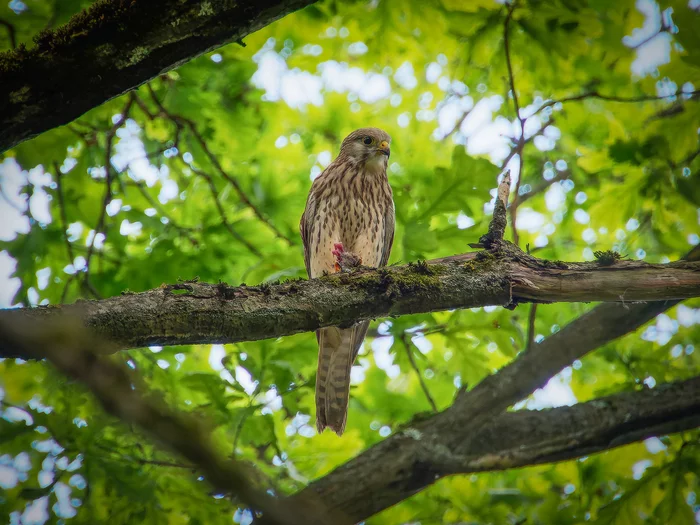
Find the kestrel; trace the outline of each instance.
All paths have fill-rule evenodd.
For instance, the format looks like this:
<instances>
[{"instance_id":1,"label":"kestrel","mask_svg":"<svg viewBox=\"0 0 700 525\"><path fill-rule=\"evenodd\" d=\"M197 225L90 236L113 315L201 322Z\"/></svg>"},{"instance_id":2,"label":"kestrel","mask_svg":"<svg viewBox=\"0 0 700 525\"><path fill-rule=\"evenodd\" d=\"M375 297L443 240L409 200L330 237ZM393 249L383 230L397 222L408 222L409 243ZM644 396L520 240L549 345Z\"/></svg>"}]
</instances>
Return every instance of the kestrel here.
<instances>
[{"instance_id":1,"label":"kestrel","mask_svg":"<svg viewBox=\"0 0 700 525\"><path fill-rule=\"evenodd\" d=\"M371 267L385 266L390 254L394 233L395 215L392 191L387 178L387 166L390 153L390 136L379 128L363 128L353 132L344 139L338 157L313 181L300 224L307 272L310 278L339 271L350 265L360 264ZM361 321L349 328L327 327L316 331L319 348L318 366L316 382L316 424L320 434L327 426L341 436L345 428L349 395L351 368L367 331L369 321Z\"/></svg>"}]
</instances>

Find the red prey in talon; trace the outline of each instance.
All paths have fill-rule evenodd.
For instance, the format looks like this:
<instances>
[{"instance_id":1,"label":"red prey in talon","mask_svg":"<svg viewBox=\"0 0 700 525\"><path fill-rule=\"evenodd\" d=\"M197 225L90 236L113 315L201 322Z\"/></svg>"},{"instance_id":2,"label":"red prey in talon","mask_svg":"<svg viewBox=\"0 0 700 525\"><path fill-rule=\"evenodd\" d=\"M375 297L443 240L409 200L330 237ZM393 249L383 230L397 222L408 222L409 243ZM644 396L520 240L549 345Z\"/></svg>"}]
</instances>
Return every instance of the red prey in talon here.
<instances>
[{"instance_id":1,"label":"red prey in talon","mask_svg":"<svg viewBox=\"0 0 700 525\"><path fill-rule=\"evenodd\" d=\"M332 251L332 255L333 255L337 258L335 259L340 259L340 258L344 252L344 247L342 243L334 243L334 247Z\"/></svg>"},{"instance_id":2,"label":"red prey in talon","mask_svg":"<svg viewBox=\"0 0 700 525\"><path fill-rule=\"evenodd\" d=\"M336 272L347 271L359 266L362 264L362 259L357 254L345 251L345 249L342 243L334 243L333 249L331 252L336 259L334 267Z\"/></svg>"}]
</instances>

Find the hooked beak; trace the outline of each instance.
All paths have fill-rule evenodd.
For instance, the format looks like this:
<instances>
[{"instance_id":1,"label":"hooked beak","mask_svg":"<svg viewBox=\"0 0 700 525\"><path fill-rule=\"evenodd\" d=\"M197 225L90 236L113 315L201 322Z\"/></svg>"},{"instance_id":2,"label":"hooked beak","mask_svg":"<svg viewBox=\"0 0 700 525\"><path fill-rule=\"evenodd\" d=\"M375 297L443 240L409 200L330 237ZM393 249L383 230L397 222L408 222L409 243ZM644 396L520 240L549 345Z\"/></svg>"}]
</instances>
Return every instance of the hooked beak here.
<instances>
[{"instance_id":1,"label":"hooked beak","mask_svg":"<svg viewBox=\"0 0 700 525\"><path fill-rule=\"evenodd\" d=\"M379 147L379 152L380 152L388 157L390 156L390 150L389 143L386 141L382 141Z\"/></svg>"}]
</instances>

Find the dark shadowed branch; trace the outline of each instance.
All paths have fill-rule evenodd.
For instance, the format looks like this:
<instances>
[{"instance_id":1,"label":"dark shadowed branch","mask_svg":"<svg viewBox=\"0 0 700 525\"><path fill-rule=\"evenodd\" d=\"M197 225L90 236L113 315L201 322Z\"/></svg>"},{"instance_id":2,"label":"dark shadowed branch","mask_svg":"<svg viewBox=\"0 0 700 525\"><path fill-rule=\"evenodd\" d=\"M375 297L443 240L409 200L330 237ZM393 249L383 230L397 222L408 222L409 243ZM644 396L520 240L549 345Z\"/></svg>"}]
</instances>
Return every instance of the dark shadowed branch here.
<instances>
[{"instance_id":1,"label":"dark shadowed branch","mask_svg":"<svg viewBox=\"0 0 700 525\"><path fill-rule=\"evenodd\" d=\"M133 424L148 434L157 442L184 458L195 467L216 490L236 496L263 515L261 523L283 525L322 524L315 518L321 503L313 494L301 501L279 500L265 493L271 487L260 487L254 482L255 474L246 464L224 458L216 450L210 438L210 432L200 421L189 415L169 409L157 396L149 396L146 387L134 373L123 365L97 354L110 353L111 343L100 340L78 323L48 322L38 326L28 323L10 323L0 319L0 344L21 347L25 353L35 358L45 358L67 376L85 385L98 400L106 411L127 423ZM340 516L340 522L348 522Z\"/></svg>"},{"instance_id":2,"label":"dark shadowed branch","mask_svg":"<svg viewBox=\"0 0 700 525\"><path fill-rule=\"evenodd\" d=\"M102 0L74 17L66 24L52 31L44 31L37 36L35 44L28 49L21 45L0 55L0 152L54 127L69 123L87 111L146 82L155 77L193 58L229 42L236 42L289 13L311 4L314 0L246 0L235 2L224 0L195 0L187 2L152 0L145 2L114 0ZM87 79L76 83L76 78Z\"/></svg>"},{"instance_id":3,"label":"dark shadowed branch","mask_svg":"<svg viewBox=\"0 0 700 525\"><path fill-rule=\"evenodd\" d=\"M356 521L361 521L416 493L449 475L508 469L578 458L655 436L660 436L700 427L700 377L683 382L661 385L652 390L617 394L569 407L544 410L526 410L502 413L482 426L455 423L437 433L430 426L439 419L450 420L444 412L418 425L409 424L384 441L309 486L299 493L298 497L315 494L331 507L342 511ZM453 444L464 440L468 443L459 448ZM362 478L363 483L352 482Z\"/></svg>"}]
</instances>

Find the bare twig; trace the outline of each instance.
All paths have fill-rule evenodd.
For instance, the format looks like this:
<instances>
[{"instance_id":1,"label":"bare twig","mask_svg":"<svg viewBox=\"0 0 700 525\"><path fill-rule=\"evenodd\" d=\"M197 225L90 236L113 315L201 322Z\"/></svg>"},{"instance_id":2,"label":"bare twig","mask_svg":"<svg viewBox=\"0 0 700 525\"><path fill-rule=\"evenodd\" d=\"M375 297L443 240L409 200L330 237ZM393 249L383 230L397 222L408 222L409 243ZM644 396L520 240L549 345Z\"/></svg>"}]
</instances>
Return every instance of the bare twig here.
<instances>
[{"instance_id":1,"label":"bare twig","mask_svg":"<svg viewBox=\"0 0 700 525\"><path fill-rule=\"evenodd\" d=\"M431 395L419 369L412 353L411 343L407 333L404 331L401 337L404 348L410 364L417 376L421 387L434 413L438 413L438 409L434 400Z\"/></svg>"},{"instance_id":2,"label":"bare twig","mask_svg":"<svg viewBox=\"0 0 700 525\"><path fill-rule=\"evenodd\" d=\"M90 265L94 251L96 238L100 233L105 234L105 223L107 211L107 207L112 199L112 191L111 187L113 179L113 172L111 162L111 153L113 140L117 130L121 127L128 117L131 108L134 103L134 99L129 97L120 115L119 119L115 122L107 133L106 137L105 156L105 169L106 173L105 190L99 217L88 250L86 257L84 282L88 288L94 293L96 292L89 281Z\"/></svg>"},{"instance_id":3,"label":"bare twig","mask_svg":"<svg viewBox=\"0 0 700 525\"><path fill-rule=\"evenodd\" d=\"M65 207L65 197L63 192L62 179L63 175L57 162L53 163L56 176L56 190L59 207L59 214L61 222L62 235L66 246L69 264L73 264L75 260L73 246L68 237L67 228L68 230L68 222ZM64 288L61 295L61 303L65 302L70 284L75 280L75 275L71 275L66 281Z\"/></svg>"},{"instance_id":4,"label":"bare twig","mask_svg":"<svg viewBox=\"0 0 700 525\"><path fill-rule=\"evenodd\" d=\"M166 227L169 226L173 228L182 234L189 241L191 245L195 247L199 246L199 240L191 233L199 230L193 227L183 226L173 219L165 210L148 192L143 182L137 181L131 181L126 185L136 187L147 202L163 217L168 221Z\"/></svg>"},{"instance_id":5,"label":"bare twig","mask_svg":"<svg viewBox=\"0 0 700 525\"><path fill-rule=\"evenodd\" d=\"M468 117L471 112L471 110L467 110L460 119L459 119L451 130L443 136L442 136L441 140L443 141L447 139L461 128L462 125Z\"/></svg>"},{"instance_id":6,"label":"bare twig","mask_svg":"<svg viewBox=\"0 0 700 525\"><path fill-rule=\"evenodd\" d=\"M60 302L61 304L65 304L68 293L69 288L72 282L76 279L76 275L74 274L69 276L66 280L65 285L61 294Z\"/></svg>"},{"instance_id":7,"label":"bare twig","mask_svg":"<svg viewBox=\"0 0 700 525\"><path fill-rule=\"evenodd\" d=\"M549 126L554 124L554 120L555 119L551 118L541 126L539 130L528 137L524 141L523 147L528 144L534 141L535 137L542 135ZM501 170L506 169L507 165L518 152L516 147L511 149L510 153L505 158L501 165Z\"/></svg>"},{"instance_id":8,"label":"bare twig","mask_svg":"<svg viewBox=\"0 0 700 525\"><path fill-rule=\"evenodd\" d=\"M74 262L75 256L74 258L73 248L67 234L68 224L65 207L65 200L62 185L62 178L63 174L61 173L59 165L55 162L53 164L56 175L57 194L59 207L59 214L61 221L61 227L63 231L63 236L70 264Z\"/></svg>"},{"instance_id":9,"label":"bare twig","mask_svg":"<svg viewBox=\"0 0 700 525\"><path fill-rule=\"evenodd\" d=\"M239 242L245 245L251 252L259 257L262 257L262 253L252 244L237 232L232 226L226 217L226 213L221 203L220 196L212 177L207 173L191 165L187 166L196 174L206 180L223 224L229 233Z\"/></svg>"},{"instance_id":10,"label":"bare twig","mask_svg":"<svg viewBox=\"0 0 700 525\"><path fill-rule=\"evenodd\" d=\"M681 161L677 162L670 161L669 164L672 169L675 169L681 166L687 166L693 162L700 154L700 148L695 151L691 153L683 159Z\"/></svg>"},{"instance_id":11,"label":"bare twig","mask_svg":"<svg viewBox=\"0 0 700 525\"><path fill-rule=\"evenodd\" d=\"M150 120L155 120L156 116L148 107L141 97L134 91L130 92L130 96L141 110L146 116Z\"/></svg>"},{"instance_id":12,"label":"bare twig","mask_svg":"<svg viewBox=\"0 0 700 525\"><path fill-rule=\"evenodd\" d=\"M663 20L657 32L651 35L640 42L630 47L632 49L636 50L640 48L654 39L663 33L668 33L671 28L667 26Z\"/></svg>"},{"instance_id":13,"label":"bare twig","mask_svg":"<svg viewBox=\"0 0 700 525\"><path fill-rule=\"evenodd\" d=\"M263 213L251 200L245 192L237 179L224 170L216 156L212 153L203 137L199 132L194 122L188 118L170 113L161 103L151 85L147 84L151 98L158 107L161 114L177 124L188 128L216 171L233 186L242 202L252 210L255 216L269 227L275 234L279 238L287 242L288 245L293 246L294 242L282 233Z\"/></svg>"},{"instance_id":14,"label":"bare twig","mask_svg":"<svg viewBox=\"0 0 700 525\"><path fill-rule=\"evenodd\" d=\"M511 208L515 206L519 206L528 200L544 192L552 185L556 183L571 178L571 173L567 170L556 174L552 179L544 181L529 192L522 195L518 194L515 195L511 204Z\"/></svg>"},{"instance_id":15,"label":"bare twig","mask_svg":"<svg viewBox=\"0 0 700 525\"><path fill-rule=\"evenodd\" d=\"M515 191L516 199L519 192L523 169L523 150L525 143L525 125L526 119L520 115L520 107L516 88L511 59L509 29L512 18L517 2L513 0L509 7L504 26L504 42L506 62L508 71L510 88L512 94L515 112L520 125L520 135L518 139L517 144L512 155L518 154L520 160L519 165L519 171L516 180ZM511 207L510 213L511 217L511 224L513 239L513 243L517 246L519 243L519 237L516 226L516 221L517 205Z\"/></svg>"},{"instance_id":16,"label":"bare twig","mask_svg":"<svg viewBox=\"0 0 700 525\"><path fill-rule=\"evenodd\" d=\"M694 97L700 94L700 90L685 92L679 92L674 94L658 96L648 95L644 95L636 97L624 97L602 94L595 90L576 95L569 96L543 103L533 114L537 114L547 108L555 105L559 103L583 101L592 98L606 101L624 103L631 103L657 101L668 100L666 99L682 96L689 96Z\"/></svg>"}]
</instances>

